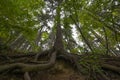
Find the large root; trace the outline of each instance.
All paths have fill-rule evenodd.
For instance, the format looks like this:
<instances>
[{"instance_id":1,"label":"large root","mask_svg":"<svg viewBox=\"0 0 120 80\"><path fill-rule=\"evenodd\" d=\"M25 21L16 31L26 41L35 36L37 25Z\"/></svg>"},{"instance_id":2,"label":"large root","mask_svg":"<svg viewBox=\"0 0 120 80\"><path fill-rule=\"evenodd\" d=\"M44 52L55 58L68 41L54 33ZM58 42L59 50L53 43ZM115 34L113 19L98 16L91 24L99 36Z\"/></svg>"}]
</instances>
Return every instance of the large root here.
<instances>
[{"instance_id":1,"label":"large root","mask_svg":"<svg viewBox=\"0 0 120 80\"><path fill-rule=\"evenodd\" d=\"M42 63L38 61L37 61L40 56L43 55L47 55L49 53L47 52L52 53L52 48L51 50L43 52L44 53L40 53L36 54L34 61L35 62L39 62L37 63L41 64L45 63L44 64L48 62L46 61L42 61ZM24 75L24 79L27 80L31 80L29 73L30 72L25 72ZM56 57L57 56L54 56L54 60ZM55 59L54 62L55 64ZM45 53L46 52L48 53ZM51 63L51 62L50 61L50 63Z\"/></svg>"},{"instance_id":2,"label":"large root","mask_svg":"<svg viewBox=\"0 0 120 80\"><path fill-rule=\"evenodd\" d=\"M64 51L62 51L62 53L52 49L46 51L44 51L40 53L34 53L18 55L19 56L15 55L12 55L14 56L8 55L9 56L4 55L0 56L1 61L2 60L4 59L6 61L0 62L1 66L0 64L0 74L7 72L11 72L12 70L12 72L18 70L16 71L24 72L24 79L27 80L31 80L29 72L32 72L40 70L45 70L50 68L54 66L56 59L61 59L65 61L66 62L70 63L73 68L79 72L83 72L82 71L85 67L87 71L88 69L89 74L88 75L89 80L91 78L89 77L94 77L94 79L96 79L100 80L100 76L104 78L105 80L109 80L111 78L105 74L101 72L96 72L94 68L94 64L91 64L91 60L84 58L86 59L85 62L87 63L83 64L79 64L81 63L78 61L82 61L81 58L82 60L85 56L86 55L81 56L83 55L78 55L69 53ZM118 64L120 60L120 58L116 57L117 58L113 57L100 57L100 60L102 60L97 63L101 68L99 68L104 70L104 71L108 70L114 72L118 74L120 74L120 65ZM49 56L46 58L51 58L48 60L46 60L42 59L45 61L41 61L41 58L47 57L45 56ZM29 59L33 59L31 60L30 61ZM29 60L25 60L26 59L27 59ZM113 64L110 63L115 63ZM90 56L89 54L88 56Z\"/></svg>"},{"instance_id":3,"label":"large root","mask_svg":"<svg viewBox=\"0 0 120 80\"><path fill-rule=\"evenodd\" d=\"M0 68L0 73L4 72L4 71L16 69L20 69L20 71L24 72L28 72L42 70L47 69L53 66L55 62L56 58L56 52L53 52L50 59L48 63L44 64L32 64L20 63L16 63L1 65Z\"/></svg>"},{"instance_id":4,"label":"large root","mask_svg":"<svg viewBox=\"0 0 120 80\"><path fill-rule=\"evenodd\" d=\"M101 64L102 67L109 70L116 72L120 74L120 67L115 66L108 64Z\"/></svg>"}]
</instances>

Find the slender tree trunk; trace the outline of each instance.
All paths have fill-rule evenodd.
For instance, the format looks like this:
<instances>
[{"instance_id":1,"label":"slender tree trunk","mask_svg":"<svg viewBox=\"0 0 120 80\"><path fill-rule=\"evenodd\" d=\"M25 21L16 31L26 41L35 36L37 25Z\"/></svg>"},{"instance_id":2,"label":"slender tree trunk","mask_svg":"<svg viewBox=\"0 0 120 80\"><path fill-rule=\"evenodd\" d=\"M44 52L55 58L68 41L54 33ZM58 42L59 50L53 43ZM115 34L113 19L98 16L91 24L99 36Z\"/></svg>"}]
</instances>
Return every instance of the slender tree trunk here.
<instances>
[{"instance_id":1,"label":"slender tree trunk","mask_svg":"<svg viewBox=\"0 0 120 80\"><path fill-rule=\"evenodd\" d=\"M39 41L41 41L42 29L44 27L40 27L42 28L38 30L38 32L35 42L36 45L39 46Z\"/></svg>"},{"instance_id":2,"label":"slender tree trunk","mask_svg":"<svg viewBox=\"0 0 120 80\"><path fill-rule=\"evenodd\" d=\"M18 43L22 44L19 42L22 42L24 38L23 39L23 35L20 34L17 39L14 40L10 45L11 48L14 48L20 44Z\"/></svg>"}]
</instances>

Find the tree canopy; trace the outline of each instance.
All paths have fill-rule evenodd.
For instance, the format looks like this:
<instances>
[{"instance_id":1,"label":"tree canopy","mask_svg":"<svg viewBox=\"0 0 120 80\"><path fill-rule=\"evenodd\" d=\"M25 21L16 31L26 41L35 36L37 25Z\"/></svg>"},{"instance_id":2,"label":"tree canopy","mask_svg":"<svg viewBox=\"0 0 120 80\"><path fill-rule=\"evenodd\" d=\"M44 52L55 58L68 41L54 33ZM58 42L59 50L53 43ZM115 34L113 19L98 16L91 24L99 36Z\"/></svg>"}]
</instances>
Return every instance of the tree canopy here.
<instances>
[{"instance_id":1,"label":"tree canopy","mask_svg":"<svg viewBox=\"0 0 120 80\"><path fill-rule=\"evenodd\" d=\"M120 25L119 21L120 17L119 11L120 13L120 4L119 0L85 0L87 1L81 0L65 0L59 2L59 1L45 0L47 1L39 0L35 1L33 0L29 1L29 0L1 0L0 5L0 16L1 20L0 22L1 26L0 27L0 36L2 40L3 38L4 44L6 41L10 45L15 42L15 41L20 35L24 36L24 40L23 41L17 49L19 50L21 48L25 45L26 45L26 49L31 46L33 51L36 50L49 48L53 43L55 39L55 31L56 21L58 21L58 14L57 16L56 11L58 8L58 1L60 4L59 6L60 8L60 21L62 28L63 36L63 40L65 48L70 52L81 54L87 51L87 52L91 51L96 53L100 51L101 53L105 53L115 55L117 55L119 50L120 50L120 42L119 44L120 38L119 39L120 31Z\"/></svg>"}]
</instances>

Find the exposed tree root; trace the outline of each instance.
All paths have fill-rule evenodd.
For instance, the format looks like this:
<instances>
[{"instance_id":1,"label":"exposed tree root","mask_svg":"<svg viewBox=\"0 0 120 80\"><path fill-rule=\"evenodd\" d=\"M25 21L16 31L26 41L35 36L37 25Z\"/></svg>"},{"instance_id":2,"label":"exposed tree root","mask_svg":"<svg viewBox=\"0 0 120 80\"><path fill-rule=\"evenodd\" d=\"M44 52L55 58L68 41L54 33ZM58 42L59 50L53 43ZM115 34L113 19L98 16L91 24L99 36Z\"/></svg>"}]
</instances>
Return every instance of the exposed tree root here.
<instances>
[{"instance_id":1,"label":"exposed tree root","mask_svg":"<svg viewBox=\"0 0 120 80\"><path fill-rule=\"evenodd\" d=\"M104 73L100 72L97 74L100 74L101 77L106 80L110 80L111 79L107 77Z\"/></svg>"},{"instance_id":2,"label":"exposed tree root","mask_svg":"<svg viewBox=\"0 0 120 80\"><path fill-rule=\"evenodd\" d=\"M0 66L0 73L1 73L7 70L16 68L21 70L23 72L29 72L34 71L41 70L49 68L55 64L56 56L56 52L53 52L49 61L47 64L29 64L21 63L17 63L7 64Z\"/></svg>"},{"instance_id":3,"label":"exposed tree root","mask_svg":"<svg viewBox=\"0 0 120 80\"><path fill-rule=\"evenodd\" d=\"M56 59L61 59L68 63L70 63L72 67L76 70L78 71L76 72L82 72L80 71L84 68L86 68L86 70L89 70L89 77L88 79L90 80L90 76L91 77L95 79L102 80L98 78L100 78L100 76L105 80L109 80L109 77L105 74L100 72L96 72L93 67L89 67L90 63L89 59L88 59L86 64L84 65L79 64L80 59L84 58L84 54L83 57L78 55L69 53L65 51L58 52L57 50L51 49L50 50L44 51L40 53L34 53L18 55L19 56L15 55L11 56L10 55L6 56L10 58L11 59L6 59L6 58L1 56L0 54L0 57L2 57L0 60L0 65L1 63L0 68L0 74L6 73L6 72L8 73L12 71L12 72L18 70L16 71L23 72L24 74L24 80L31 80L30 73L30 72L34 72L41 71L49 69L53 67L56 61ZM102 57L99 65L105 70L106 70L106 69L117 73L120 74L120 68L119 64L117 66L117 62L118 64L119 62L119 58L116 59L115 57L103 57L103 59ZM45 60L41 61L41 58L46 58L44 57L48 56L49 60ZM115 62L115 64L110 64L110 61L108 62L105 60L111 60L111 62ZM2 62L3 58L5 58L4 60L6 60ZM28 59L26 62L25 59ZM12 59L12 63L11 61Z\"/></svg>"},{"instance_id":4,"label":"exposed tree root","mask_svg":"<svg viewBox=\"0 0 120 80\"><path fill-rule=\"evenodd\" d=\"M49 53L47 52L52 53L52 49L48 51L45 51L41 53L36 54L33 64L34 63L38 62L36 63L41 64L45 64L46 63L47 65L47 61L42 61L42 63L38 61L37 61L40 56L43 55L47 55ZM24 79L27 80L31 80L29 73L30 72L25 72L24 75ZM53 55L54 57L54 59L57 57ZM52 56L51 58L53 58ZM55 63L55 59L54 61ZM45 53L46 52L48 53ZM51 63L51 62L50 61L50 63Z\"/></svg>"},{"instance_id":5,"label":"exposed tree root","mask_svg":"<svg viewBox=\"0 0 120 80\"><path fill-rule=\"evenodd\" d=\"M31 80L29 73L30 72L25 72L24 75L24 80Z\"/></svg>"},{"instance_id":6,"label":"exposed tree root","mask_svg":"<svg viewBox=\"0 0 120 80\"><path fill-rule=\"evenodd\" d=\"M101 64L102 67L109 70L116 72L120 74L120 67L112 66L114 65L105 64Z\"/></svg>"}]
</instances>

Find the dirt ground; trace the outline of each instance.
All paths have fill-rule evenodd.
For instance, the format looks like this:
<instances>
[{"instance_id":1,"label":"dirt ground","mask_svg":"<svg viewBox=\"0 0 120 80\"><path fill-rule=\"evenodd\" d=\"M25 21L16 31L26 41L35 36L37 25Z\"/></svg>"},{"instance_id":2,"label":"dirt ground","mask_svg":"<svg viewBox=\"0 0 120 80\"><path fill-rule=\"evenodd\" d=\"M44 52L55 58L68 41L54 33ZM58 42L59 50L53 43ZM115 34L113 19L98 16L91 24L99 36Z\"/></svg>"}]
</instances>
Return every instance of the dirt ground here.
<instances>
[{"instance_id":1,"label":"dirt ground","mask_svg":"<svg viewBox=\"0 0 120 80\"><path fill-rule=\"evenodd\" d=\"M79 74L73 70L73 69L68 66L60 64L58 65L57 63L57 66L56 66L52 69L49 71L47 71L43 73L44 72L39 72L37 76L32 78L34 79L32 80L85 80L85 76L84 76L80 74Z\"/></svg>"}]
</instances>

